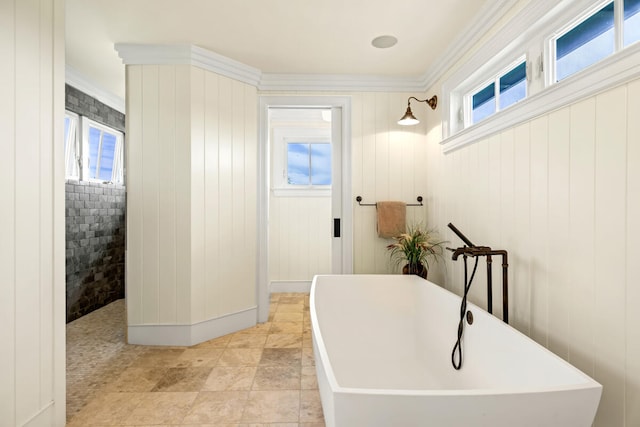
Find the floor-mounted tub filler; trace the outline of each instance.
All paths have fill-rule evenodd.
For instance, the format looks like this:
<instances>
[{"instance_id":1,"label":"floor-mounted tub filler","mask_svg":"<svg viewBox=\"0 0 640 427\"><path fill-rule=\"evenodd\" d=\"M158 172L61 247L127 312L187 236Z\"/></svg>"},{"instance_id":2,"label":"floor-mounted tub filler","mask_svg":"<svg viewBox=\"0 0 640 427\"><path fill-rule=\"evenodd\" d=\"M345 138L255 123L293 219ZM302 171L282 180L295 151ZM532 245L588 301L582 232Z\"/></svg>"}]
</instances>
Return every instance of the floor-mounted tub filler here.
<instances>
[{"instance_id":1,"label":"floor-mounted tub filler","mask_svg":"<svg viewBox=\"0 0 640 427\"><path fill-rule=\"evenodd\" d=\"M311 290L310 309L316 369L326 425L330 427L421 426L485 426L496 427L531 426L586 427L592 425L603 387L576 368L497 318L472 304L467 307L473 314L473 323L466 325L463 339L464 365L456 371L451 364L451 350L456 340L460 297L432 283L415 276L388 275L315 276Z\"/></svg>"}]
</instances>

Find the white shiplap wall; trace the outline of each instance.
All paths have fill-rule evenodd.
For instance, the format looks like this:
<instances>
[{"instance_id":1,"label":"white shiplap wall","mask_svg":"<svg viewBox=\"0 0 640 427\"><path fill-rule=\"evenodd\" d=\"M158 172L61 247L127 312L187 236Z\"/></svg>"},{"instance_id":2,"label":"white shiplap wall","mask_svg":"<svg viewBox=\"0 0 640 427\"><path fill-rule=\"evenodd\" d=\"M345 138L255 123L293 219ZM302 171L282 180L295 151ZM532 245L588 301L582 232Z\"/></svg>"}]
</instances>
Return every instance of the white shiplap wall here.
<instances>
[{"instance_id":1,"label":"white shiplap wall","mask_svg":"<svg viewBox=\"0 0 640 427\"><path fill-rule=\"evenodd\" d=\"M331 274L331 197L318 197L304 196L294 197L276 196L272 194L270 198L269 247L269 273L271 282L288 281L310 281L315 274Z\"/></svg>"},{"instance_id":2,"label":"white shiplap wall","mask_svg":"<svg viewBox=\"0 0 640 427\"><path fill-rule=\"evenodd\" d=\"M406 108L407 98L416 94L396 93L352 93L352 177L354 220L354 273L387 273L392 271L386 247L392 241L378 237L376 230L376 207L364 207L357 204L355 197L359 195L363 197L363 203L374 203L378 201L397 200L415 204L417 196L423 196L425 207L407 207L407 222L421 222L426 225L426 213L434 201L427 196L427 149L424 135L426 127L425 123L433 120L436 114L422 103L415 103L412 110L422 120L421 124L411 127L400 126L396 123Z\"/></svg>"},{"instance_id":3,"label":"white shiplap wall","mask_svg":"<svg viewBox=\"0 0 640 427\"><path fill-rule=\"evenodd\" d=\"M439 143L440 125L433 124L428 137L428 198L440 207L429 214L430 220L443 228L449 222L456 224L474 243L507 249L509 253L510 308L511 324L602 383L604 391L596 419L596 426L640 426L640 335L636 327L640 322L640 312L636 307L640 294L640 250L636 243L640 236L640 82L637 80L544 115L445 155ZM450 262L433 277L448 288L460 293L462 285L462 266ZM473 288L471 299L482 307L486 306L484 265ZM501 316L499 288L501 274L498 263L494 262L494 305ZM449 232L447 238L458 246L462 243Z\"/></svg>"},{"instance_id":4,"label":"white shiplap wall","mask_svg":"<svg viewBox=\"0 0 640 427\"><path fill-rule=\"evenodd\" d=\"M183 65L127 65L127 160L127 196L128 200L127 297L129 325L190 325L255 308L257 145L257 95L254 87L193 66Z\"/></svg>"},{"instance_id":5,"label":"white shiplap wall","mask_svg":"<svg viewBox=\"0 0 640 427\"><path fill-rule=\"evenodd\" d=\"M64 112L64 3L56 1L25 0L21 1L2 2L0 8L0 25L3 35L0 39L0 91L1 143L0 170L0 269L3 275L0 287L0 340L3 344L0 350L0 424L8 426L63 426L65 422L65 388L64 201L63 124Z\"/></svg>"}]
</instances>

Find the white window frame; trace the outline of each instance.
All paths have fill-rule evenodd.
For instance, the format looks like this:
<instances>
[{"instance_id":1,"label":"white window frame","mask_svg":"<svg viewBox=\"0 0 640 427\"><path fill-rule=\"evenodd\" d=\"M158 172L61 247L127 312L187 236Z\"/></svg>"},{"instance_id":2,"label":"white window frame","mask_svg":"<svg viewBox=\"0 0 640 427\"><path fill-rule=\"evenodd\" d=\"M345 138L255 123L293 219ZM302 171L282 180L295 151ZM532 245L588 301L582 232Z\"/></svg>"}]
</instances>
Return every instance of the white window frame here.
<instances>
[{"instance_id":1,"label":"white window frame","mask_svg":"<svg viewBox=\"0 0 640 427\"><path fill-rule=\"evenodd\" d=\"M485 120L497 113L508 108L512 107L522 100L518 101L504 108L500 108L500 79L505 75L517 67L524 62L525 64L525 69L528 70L526 59L526 55L522 55L513 61L496 73L490 78L484 81L476 86L464 96L463 100L464 128L477 124L472 122L473 114L473 96L493 82L494 86L495 112L478 122L479 123ZM527 83L525 87L525 100L528 95L528 76L524 76Z\"/></svg>"},{"instance_id":2,"label":"white window frame","mask_svg":"<svg viewBox=\"0 0 640 427\"><path fill-rule=\"evenodd\" d=\"M306 129L291 127L278 127L273 130L273 142L272 147L274 151L272 158L272 165L271 184L273 196L286 197L300 196L321 197L331 197L331 185L307 185L309 186L290 184L287 182L288 172L288 153L287 151L288 143L327 143L331 144L331 129L312 128Z\"/></svg>"},{"instance_id":3,"label":"white window frame","mask_svg":"<svg viewBox=\"0 0 640 427\"><path fill-rule=\"evenodd\" d=\"M65 160L65 179L79 180L81 175L80 160L80 152L79 135L81 134L80 127L80 118L77 114L65 109L65 117L70 119L69 133L67 135L67 139L64 146L65 150L64 156ZM75 170L79 173L75 174L69 173L72 164L75 164Z\"/></svg>"},{"instance_id":4,"label":"white window frame","mask_svg":"<svg viewBox=\"0 0 640 427\"><path fill-rule=\"evenodd\" d=\"M123 143L124 137L123 133L111 127L102 124L83 116L81 117L82 143L82 162L81 166L82 174L82 179L85 181L107 183L123 184ZM98 129L104 133L108 133L116 137L116 145L114 151L114 160L111 180L107 181L100 179L90 178L89 149L89 131L91 127ZM99 161L96 170L99 171ZM97 152L101 152L100 146Z\"/></svg>"},{"instance_id":5,"label":"white window frame","mask_svg":"<svg viewBox=\"0 0 640 427\"><path fill-rule=\"evenodd\" d=\"M476 50L462 66L448 77L442 86L443 136L441 144L445 153L479 140L495 133L613 87L622 84L640 76L640 43L634 43L618 50L606 58L557 82L552 82L550 76L550 54L549 43L552 38L599 6L603 7L607 0L575 0L571 2L558 2L554 0L536 0L525 5L491 38ZM463 127L462 107L464 96L471 87L479 86L480 81L486 81L492 66L507 63L517 51L526 52L527 64L528 96L512 106L468 127ZM616 25L622 22L622 7L616 6ZM620 36L616 36L616 47L621 46Z\"/></svg>"}]
</instances>

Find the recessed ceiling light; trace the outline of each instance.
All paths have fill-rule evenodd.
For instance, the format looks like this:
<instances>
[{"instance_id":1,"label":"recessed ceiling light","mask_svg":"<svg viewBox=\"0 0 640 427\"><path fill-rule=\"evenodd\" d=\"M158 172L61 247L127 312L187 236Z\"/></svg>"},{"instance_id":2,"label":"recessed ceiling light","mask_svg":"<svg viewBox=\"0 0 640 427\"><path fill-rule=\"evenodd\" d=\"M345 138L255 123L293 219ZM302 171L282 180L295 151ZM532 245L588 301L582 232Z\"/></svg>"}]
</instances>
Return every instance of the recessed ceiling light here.
<instances>
[{"instance_id":1,"label":"recessed ceiling light","mask_svg":"<svg viewBox=\"0 0 640 427\"><path fill-rule=\"evenodd\" d=\"M397 42L398 41L396 37L389 35L383 35L377 37L373 39L371 43L374 47L379 48L389 48L394 46Z\"/></svg>"}]
</instances>

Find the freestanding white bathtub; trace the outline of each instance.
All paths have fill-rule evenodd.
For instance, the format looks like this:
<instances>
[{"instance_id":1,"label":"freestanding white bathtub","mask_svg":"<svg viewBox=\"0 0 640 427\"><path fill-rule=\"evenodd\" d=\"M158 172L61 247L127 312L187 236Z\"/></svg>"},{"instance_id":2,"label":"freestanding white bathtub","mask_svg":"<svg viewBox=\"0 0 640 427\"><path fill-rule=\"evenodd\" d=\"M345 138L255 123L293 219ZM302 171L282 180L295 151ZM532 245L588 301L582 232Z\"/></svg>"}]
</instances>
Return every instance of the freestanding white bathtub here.
<instances>
[{"instance_id":1,"label":"freestanding white bathtub","mask_svg":"<svg viewBox=\"0 0 640 427\"><path fill-rule=\"evenodd\" d=\"M465 325L462 370L452 368L451 353L457 337L461 297L416 276L387 275L345 275L341 276L315 276L311 290L310 309L317 376L326 425L332 427L486 426L491 427L556 426L560 427L591 426L600 400L602 386L577 369L494 316L469 303L467 309L473 311L474 323Z\"/></svg>"}]
</instances>

